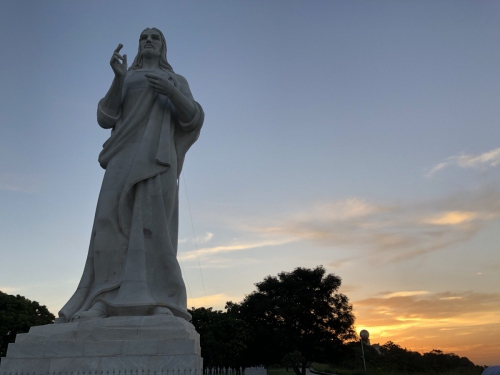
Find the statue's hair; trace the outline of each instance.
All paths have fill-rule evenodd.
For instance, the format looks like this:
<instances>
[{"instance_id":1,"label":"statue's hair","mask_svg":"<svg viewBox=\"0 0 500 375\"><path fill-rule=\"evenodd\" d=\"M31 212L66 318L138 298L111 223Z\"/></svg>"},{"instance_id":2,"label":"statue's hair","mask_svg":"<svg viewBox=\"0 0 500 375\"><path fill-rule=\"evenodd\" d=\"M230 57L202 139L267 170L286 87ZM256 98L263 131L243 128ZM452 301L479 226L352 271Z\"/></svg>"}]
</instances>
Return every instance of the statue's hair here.
<instances>
[{"instance_id":1,"label":"statue's hair","mask_svg":"<svg viewBox=\"0 0 500 375\"><path fill-rule=\"evenodd\" d=\"M147 29L155 30L160 36L162 43L162 47L160 53L160 57L159 64L161 69L169 71L174 73L172 66L168 63L166 54L167 52L167 46L165 38L163 34L159 29L155 28L147 28L142 31L149 30ZM132 64L128 70L134 70L142 68L143 58L142 60L140 44L139 42L138 52Z\"/></svg>"}]
</instances>

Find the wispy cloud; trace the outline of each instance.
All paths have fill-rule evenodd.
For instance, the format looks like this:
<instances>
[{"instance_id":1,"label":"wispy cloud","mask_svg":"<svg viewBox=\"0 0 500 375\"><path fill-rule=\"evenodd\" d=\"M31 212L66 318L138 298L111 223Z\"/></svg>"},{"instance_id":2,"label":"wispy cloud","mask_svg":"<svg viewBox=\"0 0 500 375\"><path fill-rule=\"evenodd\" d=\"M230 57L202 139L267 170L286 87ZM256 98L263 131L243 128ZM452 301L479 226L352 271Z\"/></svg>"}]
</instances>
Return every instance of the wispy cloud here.
<instances>
[{"instance_id":1,"label":"wispy cloud","mask_svg":"<svg viewBox=\"0 0 500 375\"><path fill-rule=\"evenodd\" d=\"M343 258L329 263L328 266L335 269L343 266L352 262L353 258Z\"/></svg>"},{"instance_id":2,"label":"wispy cloud","mask_svg":"<svg viewBox=\"0 0 500 375\"><path fill-rule=\"evenodd\" d=\"M199 244L202 243L206 243L212 240L214 236L214 234L210 232L206 232L205 235L196 238L196 242ZM178 239L178 242L179 244L183 243L190 242L194 244L195 242L194 238L181 238L183 239Z\"/></svg>"},{"instance_id":3,"label":"wispy cloud","mask_svg":"<svg viewBox=\"0 0 500 375\"><path fill-rule=\"evenodd\" d=\"M465 154L452 156L446 159L432 168L426 176L429 177L436 173L438 171L451 166L457 166L463 168L476 168L495 167L500 165L500 148L498 148L481 154L475 155L471 154L469 155Z\"/></svg>"},{"instance_id":4,"label":"wispy cloud","mask_svg":"<svg viewBox=\"0 0 500 375\"><path fill-rule=\"evenodd\" d=\"M405 297L428 295L432 292L426 291L398 291L400 292L395 292L381 293L379 294L383 295L383 298Z\"/></svg>"},{"instance_id":5,"label":"wispy cloud","mask_svg":"<svg viewBox=\"0 0 500 375\"><path fill-rule=\"evenodd\" d=\"M346 284L342 284L340 288L341 293L348 293L356 291L360 289L360 286L358 285Z\"/></svg>"},{"instance_id":6,"label":"wispy cloud","mask_svg":"<svg viewBox=\"0 0 500 375\"><path fill-rule=\"evenodd\" d=\"M20 288L14 287L12 287L0 286L0 291L7 294L11 294L20 290Z\"/></svg>"},{"instance_id":7,"label":"wispy cloud","mask_svg":"<svg viewBox=\"0 0 500 375\"><path fill-rule=\"evenodd\" d=\"M212 295L196 297L192 298L188 298L187 304L189 308L212 307L216 310L223 310L227 301L231 301L240 300L243 296L230 296L226 294L221 293Z\"/></svg>"},{"instance_id":8,"label":"wispy cloud","mask_svg":"<svg viewBox=\"0 0 500 375\"><path fill-rule=\"evenodd\" d=\"M452 211L446 212L440 213L431 217L424 219L424 223L427 223L437 225L457 225L471 221L478 216L476 212L468 212Z\"/></svg>"},{"instance_id":9,"label":"wispy cloud","mask_svg":"<svg viewBox=\"0 0 500 375\"><path fill-rule=\"evenodd\" d=\"M353 198L337 202L329 202L315 205L308 210L272 220L250 229L261 235L300 240L312 241L321 246L352 250L349 256L333 262L331 266L338 267L356 260L362 259L373 263L401 261L439 250L455 244L467 241L476 235L479 231L500 218L500 191L496 188L461 193L432 201L403 204L382 204L370 203L365 200Z\"/></svg>"},{"instance_id":10,"label":"wispy cloud","mask_svg":"<svg viewBox=\"0 0 500 375\"><path fill-rule=\"evenodd\" d=\"M193 261L200 257L204 266L212 268L228 268L228 263L224 260L235 259L229 253L268 247L274 247L301 241L308 242L315 248L327 248L331 250L322 257L330 257L321 262L333 268L339 268L353 263L386 264L412 259L469 241L481 231L500 221L500 187L495 185L456 193L431 200L412 202L380 202L354 197L345 200L320 202L295 212L289 212L270 217L247 218L233 221L239 223L235 230L240 232L243 239L217 243L213 246L203 246L197 251L192 247L187 251L180 252L179 258L184 261ZM252 252L248 251L245 256L252 259ZM206 238L210 237L208 231Z\"/></svg>"},{"instance_id":11,"label":"wispy cloud","mask_svg":"<svg viewBox=\"0 0 500 375\"><path fill-rule=\"evenodd\" d=\"M191 260L195 259L199 256L203 256L212 255L219 253L223 253L246 250L251 249L270 246L277 246L296 241L296 239L288 238L287 239L275 240L269 240L254 242L250 242L238 243L230 245L210 247L206 248L202 248L197 250L193 250L179 255L179 259L184 260Z\"/></svg>"},{"instance_id":12,"label":"wispy cloud","mask_svg":"<svg viewBox=\"0 0 500 375\"><path fill-rule=\"evenodd\" d=\"M206 243L210 241L213 238L214 234L210 232L206 232L205 235L197 240L200 243Z\"/></svg>"},{"instance_id":13,"label":"wispy cloud","mask_svg":"<svg viewBox=\"0 0 500 375\"><path fill-rule=\"evenodd\" d=\"M32 174L0 174L0 190L12 191L14 192L31 193L29 194L35 193L42 188L42 182L39 176Z\"/></svg>"}]
</instances>

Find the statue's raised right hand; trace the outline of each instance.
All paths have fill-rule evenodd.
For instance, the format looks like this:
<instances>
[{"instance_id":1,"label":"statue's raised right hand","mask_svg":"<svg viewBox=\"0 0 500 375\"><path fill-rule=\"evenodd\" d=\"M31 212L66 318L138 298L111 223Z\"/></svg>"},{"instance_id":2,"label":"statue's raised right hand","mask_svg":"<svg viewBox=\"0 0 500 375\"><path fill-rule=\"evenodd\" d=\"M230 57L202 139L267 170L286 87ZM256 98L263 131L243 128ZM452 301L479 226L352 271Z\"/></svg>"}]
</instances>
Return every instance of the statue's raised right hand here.
<instances>
[{"instance_id":1,"label":"statue's raised right hand","mask_svg":"<svg viewBox=\"0 0 500 375\"><path fill-rule=\"evenodd\" d=\"M115 50L112 57L111 56L110 64L116 77L122 78L125 77L127 70L128 66L127 65L127 56L125 53L123 56L119 54L119 52L123 46L121 42Z\"/></svg>"}]
</instances>

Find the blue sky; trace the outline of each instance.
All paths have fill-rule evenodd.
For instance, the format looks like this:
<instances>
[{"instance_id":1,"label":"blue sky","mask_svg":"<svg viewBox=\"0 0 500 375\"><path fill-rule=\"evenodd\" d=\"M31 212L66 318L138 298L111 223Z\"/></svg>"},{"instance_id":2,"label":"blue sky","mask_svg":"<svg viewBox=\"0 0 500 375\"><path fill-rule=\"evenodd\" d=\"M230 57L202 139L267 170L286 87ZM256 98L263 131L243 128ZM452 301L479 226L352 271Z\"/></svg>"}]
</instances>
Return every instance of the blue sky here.
<instances>
[{"instance_id":1,"label":"blue sky","mask_svg":"<svg viewBox=\"0 0 500 375\"><path fill-rule=\"evenodd\" d=\"M499 100L500 86L500 3L493 1L225 1L170 2L92 1L82 2L28 1L0 2L0 83L0 290L40 301L56 313L74 291L83 270L95 206L103 174L96 157L110 133L96 125L96 104L105 94L113 77L108 60L119 42L131 60L136 52L139 33L146 27L159 27L167 38L169 60L175 71L187 77L196 100L202 104L207 117L200 139L188 153L181 183L181 220L179 252L191 305L222 308L227 300L240 301L265 275L321 264L344 279L342 289L354 305L358 330L368 328L373 342L394 341L413 350L440 349L466 355L479 364L494 364L500 330L499 250L500 186ZM187 201L186 186L198 245L196 253Z\"/></svg>"}]
</instances>

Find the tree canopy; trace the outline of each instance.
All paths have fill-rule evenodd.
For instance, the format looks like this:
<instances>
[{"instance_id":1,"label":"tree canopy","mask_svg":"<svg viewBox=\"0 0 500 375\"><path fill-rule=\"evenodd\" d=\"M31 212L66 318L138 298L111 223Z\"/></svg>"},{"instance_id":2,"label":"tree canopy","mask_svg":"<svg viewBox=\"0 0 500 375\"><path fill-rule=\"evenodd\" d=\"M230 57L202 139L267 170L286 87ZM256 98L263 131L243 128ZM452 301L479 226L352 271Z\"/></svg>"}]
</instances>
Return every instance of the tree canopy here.
<instances>
[{"instance_id":1,"label":"tree canopy","mask_svg":"<svg viewBox=\"0 0 500 375\"><path fill-rule=\"evenodd\" d=\"M45 306L33 301L19 295L10 295L0 291L0 356L5 356L8 344L14 342L15 336L19 333L23 333L28 332L30 327L40 325L49 324L54 322L55 317Z\"/></svg>"},{"instance_id":2,"label":"tree canopy","mask_svg":"<svg viewBox=\"0 0 500 375\"><path fill-rule=\"evenodd\" d=\"M227 306L228 312L249 323L254 334L254 339L249 343L248 358L259 364L271 364L278 363L291 353L300 353L302 371L304 375L307 362L329 359L340 354L344 341L355 338L354 317L347 296L338 292L342 278L333 274L327 274L322 265L312 269L298 267L291 272L282 272L275 276L268 276L261 282L256 284L257 290L246 296L242 303L238 304L228 302Z\"/></svg>"},{"instance_id":3,"label":"tree canopy","mask_svg":"<svg viewBox=\"0 0 500 375\"><path fill-rule=\"evenodd\" d=\"M204 366L209 368L229 366L235 368L245 366L244 357L247 345L251 338L250 326L244 321L231 314L218 310L202 307L189 310L192 316L192 322L200 336L200 342L204 359Z\"/></svg>"}]
</instances>

